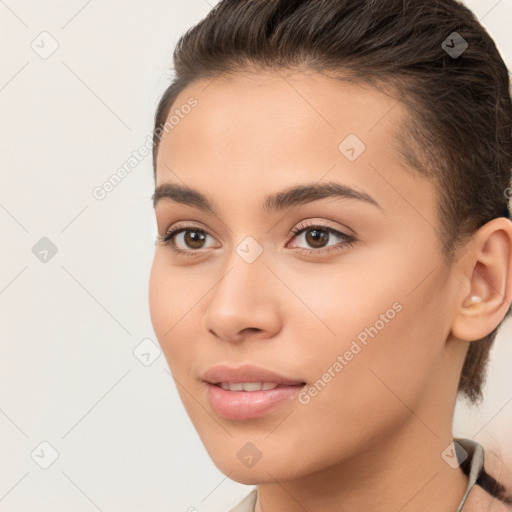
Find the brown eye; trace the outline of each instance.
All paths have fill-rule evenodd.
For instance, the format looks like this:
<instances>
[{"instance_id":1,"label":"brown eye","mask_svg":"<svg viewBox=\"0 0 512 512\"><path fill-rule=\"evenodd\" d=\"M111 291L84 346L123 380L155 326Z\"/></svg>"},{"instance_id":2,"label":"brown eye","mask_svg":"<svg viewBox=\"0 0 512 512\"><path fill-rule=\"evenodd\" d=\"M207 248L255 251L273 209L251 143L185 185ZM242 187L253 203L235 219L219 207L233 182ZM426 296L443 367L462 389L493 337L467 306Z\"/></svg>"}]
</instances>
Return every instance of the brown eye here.
<instances>
[{"instance_id":1,"label":"brown eye","mask_svg":"<svg viewBox=\"0 0 512 512\"><path fill-rule=\"evenodd\" d=\"M186 246L193 249L199 249L203 247L206 236L205 237L206 233L204 231L196 230L192 230L186 229L188 230L181 230L185 232L183 239Z\"/></svg>"},{"instance_id":2,"label":"brown eye","mask_svg":"<svg viewBox=\"0 0 512 512\"><path fill-rule=\"evenodd\" d=\"M324 229L314 228L309 228L305 230L306 235L305 239L307 243L311 246L315 248L320 248L324 247L329 240L329 234L328 230Z\"/></svg>"},{"instance_id":3,"label":"brown eye","mask_svg":"<svg viewBox=\"0 0 512 512\"><path fill-rule=\"evenodd\" d=\"M296 240L295 245L299 241L302 245L306 243L306 247L301 247L297 245L291 246L309 254L317 254L321 255L329 252L342 250L355 242L356 238L351 235L346 234L328 226L318 225L314 225L299 226L292 231L293 237ZM332 238L339 239L340 243L328 245Z\"/></svg>"},{"instance_id":4,"label":"brown eye","mask_svg":"<svg viewBox=\"0 0 512 512\"><path fill-rule=\"evenodd\" d=\"M213 238L207 232L194 226L184 227L178 226L175 228L170 230L163 236L157 238L158 243L165 245L169 245L174 252L181 254L194 255L201 254L198 250L208 248L206 245L207 237Z\"/></svg>"}]
</instances>

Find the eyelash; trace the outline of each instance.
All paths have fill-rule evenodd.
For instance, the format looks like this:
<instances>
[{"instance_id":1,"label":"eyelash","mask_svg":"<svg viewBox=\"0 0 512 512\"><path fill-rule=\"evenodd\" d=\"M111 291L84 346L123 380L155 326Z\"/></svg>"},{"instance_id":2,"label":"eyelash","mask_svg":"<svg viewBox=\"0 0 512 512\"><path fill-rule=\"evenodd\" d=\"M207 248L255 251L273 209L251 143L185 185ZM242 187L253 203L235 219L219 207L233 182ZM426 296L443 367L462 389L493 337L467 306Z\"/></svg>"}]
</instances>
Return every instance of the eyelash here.
<instances>
[{"instance_id":1,"label":"eyelash","mask_svg":"<svg viewBox=\"0 0 512 512\"><path fill-rule=\"evenodd\" d=\"M315 229L321 229L342 239L341 243L330 247L326 249L311 249L297 248L301 253L310 255L314 253L323 255L329 252L343 250L356 242L356 238L339 231L327 225L311 222L312 223L299 225L290 231L291 240L305 231ZM166 246L170 246L172 251L177 254L193 257L200 256L202 251L200 250L183 250L176 247L174 239L179 233L186 231L192 231L206 235L210 235L205 230L191 225L179 225L169 231L163 236L157 236L155 243Z\"/></svg>"}]
</instances>

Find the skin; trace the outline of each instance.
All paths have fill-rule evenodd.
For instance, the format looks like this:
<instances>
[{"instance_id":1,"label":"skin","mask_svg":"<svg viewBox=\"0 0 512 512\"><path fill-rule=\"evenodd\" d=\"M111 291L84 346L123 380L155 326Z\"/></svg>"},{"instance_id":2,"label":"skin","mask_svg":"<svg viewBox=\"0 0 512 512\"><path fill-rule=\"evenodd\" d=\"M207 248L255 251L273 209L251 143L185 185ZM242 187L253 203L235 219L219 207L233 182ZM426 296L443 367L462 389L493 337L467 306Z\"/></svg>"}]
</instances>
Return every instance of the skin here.
<instances>
[{"instance_id":1,"label":"skin","mask_svg":"<svg viewBox=\"0 0 512 512\"><path fill-rule=\"evenodd\" d=\"M468 478L458 469L452 469L440 456L452 440L452 422L458 379L469 342L488 334L502 319L510 302L512 283L512 222L496 218L481 228L451 267L444 262L437 237L436 192L434 185L406 167L396 147L394 131L407 112L402 104L371 87L336 81L315 73L271 72L196 82L181 92L172 109L177 108L193 96L199 104L162 138L157 159L156 184L181 183L204 193L216 208L216 215L164 198L154 207L159 237L179 222L208 232L203 248L187 245L182 233L175 240L179 248L200 254L190 257L174 253L170 245L156 244L149 286L151 320L185 407L212 460L231 480L258 485L257 511L419 511L454 512L465 490ZM373 324L396 302L403 307L307 405L290 399L263 417L249 420L227 420L216 414L209 403L202 373L214 364L253 364L312 385L347 351L360 332ZM294 185L329 181L347 185L372 196L382 208L354 199L326 198L276 213L261 210L266 196ZM312 240L307 231L294 237L289 232L307 220L354 236L356 240L350 247L332 233L323 245ZM337 147L352 132L367 148L351 163ZM264 252L249 264L235 250L248 235L256 239ZM241 462L236 453L250 441L261 453L261 459L250 468ZM482 296L482 303L470 303L471 295Z\"/></svg>"}]
</instances>

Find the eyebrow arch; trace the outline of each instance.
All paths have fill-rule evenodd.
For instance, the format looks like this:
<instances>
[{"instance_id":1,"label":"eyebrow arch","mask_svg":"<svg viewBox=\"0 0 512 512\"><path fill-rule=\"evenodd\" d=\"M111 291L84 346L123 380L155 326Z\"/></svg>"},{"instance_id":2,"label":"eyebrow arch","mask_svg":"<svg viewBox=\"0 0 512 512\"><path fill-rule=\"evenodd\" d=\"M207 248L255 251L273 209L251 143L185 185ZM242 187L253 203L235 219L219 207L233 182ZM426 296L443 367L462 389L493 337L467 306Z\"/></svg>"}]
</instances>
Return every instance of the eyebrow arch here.
<instances>
[{"instance_id":1,"label":"eyebrow arch","mask_svg":"<svg viewBox=\"0 0 512 512\"><path fill-rule=\"evenodd\" d=\"M282 191L267 196L262 206L264 212L272 213L292 208L299 205L330 197L337 197L362 201L382 209L380 205L373 197L362 191L358 191L348 186L333 182L306 184L290 187ZM187 186L179 184L167 183L157 186L152 198L154 208L160 200L165 199L191 206L212 214L218 215L211 202L200 192Z\"/></svg>"}]
</instances>

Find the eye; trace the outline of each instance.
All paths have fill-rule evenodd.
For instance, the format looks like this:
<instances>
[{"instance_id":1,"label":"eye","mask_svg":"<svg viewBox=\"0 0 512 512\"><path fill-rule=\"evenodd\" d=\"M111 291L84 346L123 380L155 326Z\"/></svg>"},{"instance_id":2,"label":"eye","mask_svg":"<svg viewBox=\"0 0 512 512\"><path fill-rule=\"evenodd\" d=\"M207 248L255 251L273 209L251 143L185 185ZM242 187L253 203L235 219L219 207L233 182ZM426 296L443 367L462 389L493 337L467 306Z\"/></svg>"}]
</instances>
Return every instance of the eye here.
<instances>
[{"instance_id":1,"label":"eye","mask_svg":"<svg viewBox=\"0 0 512 512\"><path fill-rule=\"evenodd\" d=\"M355 238L329 226L316 222L308 222L299 225L291 231L292 239L301 240L313 248L294 247L303 253L310 254L324 254L329 252L342 250L355 242ZM169 245L174 253L189 256L197 256L202 254L201 249L207 249L212 247L205 246L205 241L209 238L213 238L206 231L193 225L179 224L169 231L163 236L158 236L156 242L162 245ZM327 245L333 237L340 240L339 244L331 245Z\"/></svg>"},{"instance_id":2,"label":"eye","mask_svg":"<svg viewBox=\"0 0 512 512\"><path fill-rule=\"evenodd\" d=\"M156 242L162 245L169 245L175 253L193 256L199 254L197 250L207 248L205 245L205 241L208 237L212 237L205 230L191 225L177 225L174 229L170 230L163 236L158 236ZM179 248L180 245L185 248Z\"/></svg>"},{"instance_id":3,"label":"eye","mask_svg":"<svg viewBox=\"0 0 512 512\"><path fill-rule=\"evenodd\" d=\"M342 250L347 247L353 244L356 240L352 235L348 235L327 225L309 221L306 225L302 224L293 229L291 233L298 241L302 241L313 249L297 247L300 251L309 254L315 253L320 254L324 254L329 252ZM327 245L333 237L341 240L338 244L332 245Z\"/></svg>"}]
</instances>

